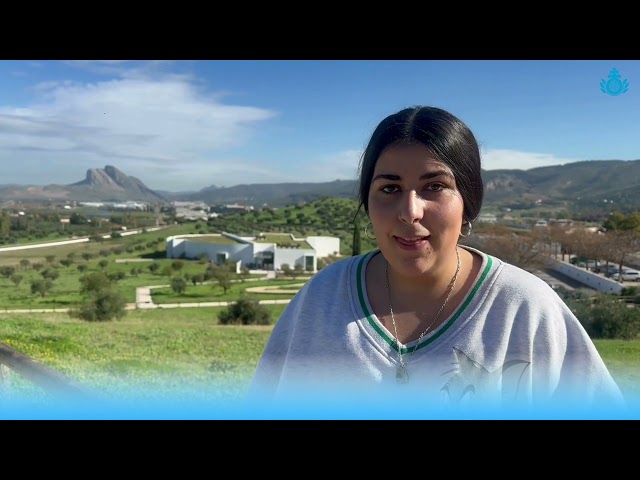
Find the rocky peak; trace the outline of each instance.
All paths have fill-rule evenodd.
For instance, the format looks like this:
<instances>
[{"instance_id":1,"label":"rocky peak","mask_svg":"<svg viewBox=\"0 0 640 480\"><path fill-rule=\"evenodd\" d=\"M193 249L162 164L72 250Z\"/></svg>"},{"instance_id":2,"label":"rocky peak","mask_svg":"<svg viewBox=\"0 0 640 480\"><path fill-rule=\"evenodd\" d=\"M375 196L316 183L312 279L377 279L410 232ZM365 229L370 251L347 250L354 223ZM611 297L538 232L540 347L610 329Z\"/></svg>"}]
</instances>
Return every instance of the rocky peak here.
<instances>
[{"instance_id":1,"label":"rocky peak","mask_svg":"<svg viewBox=\"0 0 640 480\"><path fill-rule=\"evenodd\" d=\"M96 192L100 192L109 196L117 195L119 197L124 197L134 199L148 199L163 200L163 196L146 187L139 179L127 175L112 165L107 165L102 169L94 168L88 169L84 180L67 186L72 188L79 187L84 187Z\"/></svg>"}]
</instances>

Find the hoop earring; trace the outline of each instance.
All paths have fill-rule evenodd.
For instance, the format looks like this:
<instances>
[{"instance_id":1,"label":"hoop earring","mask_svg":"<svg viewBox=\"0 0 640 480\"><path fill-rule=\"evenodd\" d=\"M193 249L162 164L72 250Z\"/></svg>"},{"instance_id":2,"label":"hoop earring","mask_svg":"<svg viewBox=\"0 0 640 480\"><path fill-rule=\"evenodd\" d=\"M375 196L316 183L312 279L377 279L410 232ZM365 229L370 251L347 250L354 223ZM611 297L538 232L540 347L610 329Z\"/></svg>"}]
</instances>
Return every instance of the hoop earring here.
<instances>
[{"instance_id":1,"label":"hoop earring","mask_svg":"<svg viewBox=\"0 0 640 480\"><path fill-rule=\"evenodd\" d=\"M460 236L465 238L470 236L470 235L472 231L472 223L470 222L466 222L466 224L468 227L467 233L465 234L464 235L461 231L460 233Z\"/></svg>"},{"instance_id":2,"label":"hoop earring","mask_svg":"<svg viewBox=\"0 0 640 480\"><path fill-rule=\"evenodd\" d=\"M372 228L372 225L370 221L365 227L364 232L366 237L371 240L376 240L376 237L374 236L370 236L368 229L370 225Z\"/></svg>"}]
</instances>

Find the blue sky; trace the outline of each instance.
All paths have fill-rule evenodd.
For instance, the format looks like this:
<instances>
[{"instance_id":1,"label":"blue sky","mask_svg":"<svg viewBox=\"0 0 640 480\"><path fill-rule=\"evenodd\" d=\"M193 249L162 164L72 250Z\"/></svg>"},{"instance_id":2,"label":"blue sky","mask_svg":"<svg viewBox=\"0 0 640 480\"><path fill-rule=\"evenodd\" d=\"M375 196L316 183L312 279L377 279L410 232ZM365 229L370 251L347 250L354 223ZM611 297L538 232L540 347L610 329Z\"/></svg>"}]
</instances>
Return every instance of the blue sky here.
<instances>
[{"instance_id":1,"label":"blue sky","mask_svg":"<svg viewBox=\"0 0 640 480\"><path fill-rule=\"evenodd\" d=\"M60 61L2 60L0 64L0 184L44 185L72 183L83 179L87 169L112 165L156 190L195 191L210 185L225 186L254 183L317 182L356 178L358 159L373 129L384 116L414 104L433 105L449 110L468 124L481 144L484 169L506 168L525 169L585 160L640 160L640 61L634 60L449 60L335 60ZM629 85L628 92L615 96L600 92L600 82L607 79L613 67Z\"/></svg>"}]
</instances>

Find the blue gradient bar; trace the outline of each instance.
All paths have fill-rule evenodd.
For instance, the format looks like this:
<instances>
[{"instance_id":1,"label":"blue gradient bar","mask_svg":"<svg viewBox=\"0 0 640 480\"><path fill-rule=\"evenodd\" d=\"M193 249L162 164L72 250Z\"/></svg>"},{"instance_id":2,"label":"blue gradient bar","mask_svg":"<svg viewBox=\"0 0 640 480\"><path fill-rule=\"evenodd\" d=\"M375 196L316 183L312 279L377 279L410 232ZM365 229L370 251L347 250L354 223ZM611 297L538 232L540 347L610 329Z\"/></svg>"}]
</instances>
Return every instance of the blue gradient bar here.
<instances>
[{"instance_id":1,"label":"blue gradient bar","mask_svg":"<svg viewBox=\"0 0 640 480\"><path fill-rule=\"evenodd\" d=\"M596 406L587 409L578 401L555 401L543 406L522 406L510 407L495 405L481 405L451 406L435 401L429 402L415 396L394 394L371 396L353 392L310 392L292 395L272 403L266 399L254 398L248 399L236 393L225 394L214 387L195 395L188 391L134 389L121 393L122 398L103 399L92 401L74 399L58 400L47 400L15 397L9 400L0 397L0 419L65 420L314 420L467 420L471 419L486 420L538 419L561 420L611 420L640 419L640 399L627 399L627 408Z\"/></svg>"}]
</instances>

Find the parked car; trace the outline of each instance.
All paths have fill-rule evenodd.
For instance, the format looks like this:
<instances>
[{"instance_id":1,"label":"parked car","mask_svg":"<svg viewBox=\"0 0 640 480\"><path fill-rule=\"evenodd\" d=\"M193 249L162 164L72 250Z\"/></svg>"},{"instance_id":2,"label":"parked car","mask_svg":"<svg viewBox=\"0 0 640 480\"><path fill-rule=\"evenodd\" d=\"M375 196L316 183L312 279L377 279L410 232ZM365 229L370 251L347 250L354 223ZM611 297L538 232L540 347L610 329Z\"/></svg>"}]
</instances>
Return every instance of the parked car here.
<instances>
[{"instance_id":1,"label":"parked car","mask_svg":"<svg viewBox=\"0 0 640 480\"><path fill-rule=\"evenodd\" d=\"M629 269L623 269L620 277L619 273L619 269L614 269L616 270L611 273L610 278L620 281L640 281L640 271Z\"/></svg>"},{"instance_id":2,"label":"parked car","mask_svg":"<svg viewBox=\"0 0 640 480\"><path fill-rule=\"evenodd\" d=\"M607 265L603 264L599 264L594 270L594 272L599 273L603 273L605 276L610 277L614 272L618 272L618 266L611 263Z\"/></svg>"},{"instance_id":3,"label":"parked car","mask_svg":"<svg viewBox=\"0 0 640 480\"><path fill-rule=\"evenodd\" d=\"M621 277L622 281L640 281L640 272L635 270L623 270L622 275Z\"/></svg>"}]
</instances>

